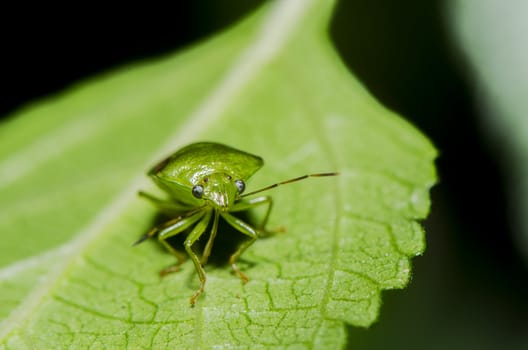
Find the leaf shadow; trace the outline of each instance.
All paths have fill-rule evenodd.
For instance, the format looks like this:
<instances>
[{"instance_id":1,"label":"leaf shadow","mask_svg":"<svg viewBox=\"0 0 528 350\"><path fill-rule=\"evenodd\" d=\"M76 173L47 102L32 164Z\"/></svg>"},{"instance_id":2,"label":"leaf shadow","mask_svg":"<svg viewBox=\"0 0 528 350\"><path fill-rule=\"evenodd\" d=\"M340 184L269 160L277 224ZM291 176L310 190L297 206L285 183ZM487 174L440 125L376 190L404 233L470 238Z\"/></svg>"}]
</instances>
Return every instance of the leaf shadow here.
<instances>
[{"instance_id":1,"label":"leaf shadow","mask_svg":"<svg viewBox=\"0 0 528 350\"><path fill-rule=\"evenodd\" d=\"M208 261L206 266L213 266L216 268L228 266L230 256L236 251L242 242L246 241L249 238L230 225L221 217L220 218L218 229ZM192 229L192 227L181 233L166 240L176 250L184 254L187 258L184 264L191 263L187 253L184 248L184 243L188 235ZM193 250L201 257L202 253L209 238L212 226L212 221L206 231L193 246ZM256 226L258 220L248 211L233 213L231 214L253 226ZM162 224L171 219L165 214L159 213L152 218L150 227L154 227ZM150 239L155 245L161 254L171 254L155 237ZM244 259L243 254L239 261L244 263L248 268L253 266L254 264Z\"/></svg>"}]
</instances>

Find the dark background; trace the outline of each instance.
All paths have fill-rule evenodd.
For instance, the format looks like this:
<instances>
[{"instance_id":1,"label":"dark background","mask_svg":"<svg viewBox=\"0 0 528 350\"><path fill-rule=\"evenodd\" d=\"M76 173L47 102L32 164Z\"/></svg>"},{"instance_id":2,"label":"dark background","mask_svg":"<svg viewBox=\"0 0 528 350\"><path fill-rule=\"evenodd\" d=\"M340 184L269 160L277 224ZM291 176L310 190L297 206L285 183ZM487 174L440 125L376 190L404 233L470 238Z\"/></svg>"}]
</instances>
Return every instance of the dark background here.
<instances>
[{"instance_id":1,"label":"dark background","mask_svg":"<svg viewBox=\"0 0 528 350\"><path fill-rule=\"evenodd\" d=\"M473 99L470 72L448 31L442 0L428 1L343 1L337 5L331 29L331 36L348 67L382 103L401 114L431 138L441 153L437 162L440 182L432 191L433 206L431 215L426 222L428 248L424 256L414 259L414 278L407 290L385 292L380 320L368 330L349 327L350 348L365 349L402 348L411 349L477 348L482 349L519 348L528 329L528 272L514 241L512 218L508 216L503 164L491 138L483 135L477 108ZM133 5L117 9L97 8L32 9L33 16L24 8L3 9L0 27L0 71L2 90L0 97L0 118L10 118L10 114L28 102L61 91L76 81L130 62L157 55L190 45L229 25L260 5L262 1L203 0L178 3L177 7L165 8L158 4L140 8Z\"/></svg>"}]
</instances>

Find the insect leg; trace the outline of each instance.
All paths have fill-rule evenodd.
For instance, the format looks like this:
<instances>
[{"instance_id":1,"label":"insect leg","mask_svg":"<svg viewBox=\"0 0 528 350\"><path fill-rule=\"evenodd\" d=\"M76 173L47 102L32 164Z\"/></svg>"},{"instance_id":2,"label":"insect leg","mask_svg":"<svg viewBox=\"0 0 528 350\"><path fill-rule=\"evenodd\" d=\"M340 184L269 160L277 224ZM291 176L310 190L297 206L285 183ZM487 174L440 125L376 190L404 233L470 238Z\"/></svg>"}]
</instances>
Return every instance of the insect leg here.
<instances>
[{"instance_id":1,"label":"insect leg","mask_svg":"<svg viewBox=\"0 0 528 350\"><path fill-rule=\"evenodd\" d=\"M174 215L175 213L179 213L189 210L188 207L173 200L169 199L161 199L154 196L148 193L139 190L138 194L139 196L148 200L149 201L164 213L170 216Z\"/></svg>"},{"instance_id":2,"label":"insect leg","mask_svg":"<svg viewBox=\"0 0 528 350\"><path fill-rule=\"evenodd\" d=\"M205 266L207 262L211 252L213 243L218 230L219 216L219 211L215 210L214 214L213 225L208 242L207 243L203 252L201 260L201 266Z\"/></svg>"},{"instance_id":3,"label":"insect leg","mask_svg":"<svg viewBox=\"0 0 528 350\"><path fill-rule=\"evenodd\" d=\"M222 217L231 225L236 229L242 233L250 237L250 239L243 242L235 253L231 255L229 261L235 273L239 276L243 283L247 283L249 279L241 270L237 267L236 262L241 255L247 248L253 244L258 237L258 231L254 228L238 218L227 213L221 213Z\"/></svg>"},{"instance_id":4,"label":"insect leg","mask_svg":"<svg viewBox=\"0 0 528 350\"><path fill-rule=\"evenodd\" d=\"M158 235L158 239L166 248L170 252L175 255L178 260L177 264L168 267L160 271L160 275L164 276L172 272L178 271L180 266L185 260L185 255L173 248L167 241L167 239L176 235L184 231L203 217L205 213L201 211L193 214L193 215L186 217L180 217L175 221L173 220L169 221L170 225L166 225L160 230Z\"/></svg>"},{"instance_id":5,"label":"insect leg","mask_svg":"<svg viewBox=\"0 0 528 350\"><path fill-rule=\"evenodd\" d=\"M133 246L137 245L154 236L161 231L178 224L178 222L191 216L201 211L202 211L203 207L199 207L192 210L190 210L164 223L153 228L142 236L134 243L133 242Z\"/></svg>"},{"instance_id":6,"label":"insect leg","mask_svg":"<svg viewBox=\"0 0 528 350\"><path fill-rule=\"evenodd\" d=\"M203 267L197 254L193 251L192 246L200 237L206 230L212 215L212 210L206 210L202 218L193 229L185 241L184 246L189 256L193 262L196 270L198 274L200 281L200 286L198 290L191 296L190 301L192 307L195 303L195 302L199 295L203 293L205 285L206 279L205 271Z\"/></svg>"},{"instance_id":7,"label":"insect leg","mask_svg":"<svg viewBox=\"0 0 528 350\"><path fill-rule=\"evenodd\" d=\"M238 212L248 210L257 206L262 205L267 205L266 213L261 223L257 229L262 233L267 234L271 234L279 232L283 232L286 230L282 227L272 230L265 229L273 206L273 201L272 197L268 196L263 196L261 197L254 198L247 200L241 200L234 204L230 212Z\"/></svg>"}]
</instances>

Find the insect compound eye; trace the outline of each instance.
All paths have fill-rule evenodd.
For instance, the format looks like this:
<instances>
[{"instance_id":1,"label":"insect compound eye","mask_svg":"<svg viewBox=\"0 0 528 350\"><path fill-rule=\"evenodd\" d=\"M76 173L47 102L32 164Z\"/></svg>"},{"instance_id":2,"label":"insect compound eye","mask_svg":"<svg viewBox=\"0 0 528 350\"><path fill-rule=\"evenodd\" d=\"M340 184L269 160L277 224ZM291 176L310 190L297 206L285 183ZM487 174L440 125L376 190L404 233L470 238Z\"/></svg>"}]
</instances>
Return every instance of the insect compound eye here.
<instances>
[{"instance_id":1,"label":"insect compound eye","mask_svg":"<svg viewBox=\"0 0 528 350\"><path fill-rule=\"evenodd\" d=\"M235 180L234 183L237 189L239 194L243 193L245 189L245 185L244 181L240 180Z\"/></svg>"},{"instance_id":2,"label":"insect compound eye","mask_svg":"<svg viewBox=\"0 0 528 350\"><path fill-rule=\"evenodd\" d=\"M199 199L202 198L204 190L203 186L199 185L195 185L192 189L192 195L195 197Z\"/></svg>"}]
</instances>

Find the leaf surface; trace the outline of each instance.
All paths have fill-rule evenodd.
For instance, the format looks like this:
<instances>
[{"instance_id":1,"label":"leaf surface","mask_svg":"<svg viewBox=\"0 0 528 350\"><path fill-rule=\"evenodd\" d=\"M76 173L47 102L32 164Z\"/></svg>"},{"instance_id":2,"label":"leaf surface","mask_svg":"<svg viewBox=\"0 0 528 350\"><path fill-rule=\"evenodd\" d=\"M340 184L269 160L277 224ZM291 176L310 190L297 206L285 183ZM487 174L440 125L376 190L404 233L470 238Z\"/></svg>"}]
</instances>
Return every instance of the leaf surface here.
<instances>
[{"instance_id":1,"label":"leaf surface","mask_svg":"<svg viewBox=\"0 0 528 350\"><path fill-rule=\"evenodd\" d=\"M0 258L0 335L2 348L266 348L287 347L340 348L346 343L345 323L366 327L377 319L381 290L405 287L410 277L410 258L424 252L424 234L417 220L425 218L429 208L428 190L436 180L433 161L437 153L428 140L410 125L380 105L347 71L325 35L334 2L288 0L269 4L233 28L184 52L130 66L75 86L63 94L26 108L0 127L0 231L3 237ZM143 172L182 145L201 140L217 141L264 157L266 164L251 180L248 190L312 172L340 171L339 177L312 179L271 190L275 203L269 226L285 226L288 232L258 240L245 254L240 266L252 279L244 286L231 272L226 260L239 238L220 233L207 272L206 292L191 309L188 299L199 284L190 261L180 271L161 280L156 273L176 260L154 241L132 248L131 244L155 223L156 210L135 195L138 190L156 191Z\"/></svg>"}]
</instances>

